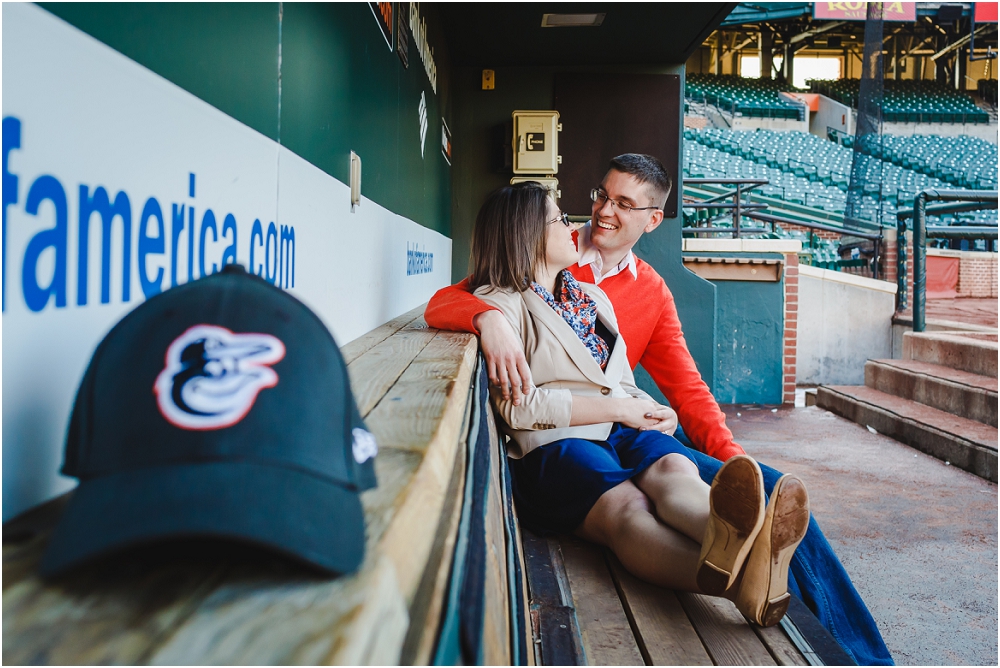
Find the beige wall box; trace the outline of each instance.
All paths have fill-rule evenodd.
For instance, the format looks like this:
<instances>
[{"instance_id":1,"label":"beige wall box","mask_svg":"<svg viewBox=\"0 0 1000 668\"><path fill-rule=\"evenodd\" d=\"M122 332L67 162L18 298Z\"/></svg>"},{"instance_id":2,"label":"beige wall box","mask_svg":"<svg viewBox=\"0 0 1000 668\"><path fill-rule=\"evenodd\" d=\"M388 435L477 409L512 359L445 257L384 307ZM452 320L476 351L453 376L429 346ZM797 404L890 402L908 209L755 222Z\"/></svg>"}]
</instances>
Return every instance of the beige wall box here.
<instances>
[{"instance_id":1,"label":"beige wall box","mask_svg":"<svg viewBox=\"0 0 1000 668\"><path fill-rule=\"evenodd\" d=\"M784 261L775 259L749 258L683 256L683 263L684 267L706 280L721 280L775 282L781 280Z\"/></svg>"},{"instance_id":2,"label":"beige wall box","mask_svg":"<svg viewBox=\"0 0 1000 668\"><path fill-rule=\"evenodd\" d=\"M553 175L557 173L561 158L558 153L558 133L561 129L558 111L514 111L512 115L513 121L513 173L518 174L538 174Z\"/></svg>"},{"instance_id":3,"label":"beige wall box","mask_svg":"<svg viewBox=\"0 0 1000 668\"><path fill-rule=\"evenodd\" d=\"M551 177L515 177L510 180L510 184L513 185L519 183L530 181L538 182L549 190L553 199L557 200L561 198L561 190L559 190L559 184L558 179Z\"/></svg>"}]
</instances>

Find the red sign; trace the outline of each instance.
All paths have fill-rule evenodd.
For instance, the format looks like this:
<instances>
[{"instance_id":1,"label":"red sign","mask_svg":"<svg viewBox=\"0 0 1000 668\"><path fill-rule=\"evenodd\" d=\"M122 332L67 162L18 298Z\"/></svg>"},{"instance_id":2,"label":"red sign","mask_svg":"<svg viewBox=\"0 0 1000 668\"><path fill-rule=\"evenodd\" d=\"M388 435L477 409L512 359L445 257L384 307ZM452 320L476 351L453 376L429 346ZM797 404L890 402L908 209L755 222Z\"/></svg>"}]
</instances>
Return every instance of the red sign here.
<instances>
[{"instance_id":1,"label":"red sign","mask_svg":"<svg viewBox=\"0 0 1000 668\"><path fill-rule=\"evenodd\" d=\"M998 23L998 2L977 2L973 4L975 8L974 17L974 22L979 23Z\"/></svg>"},{"instance_id":2,"label":"red sign","mask_svg":"<svg viewBox=\"0 0 1000 668\"><path fill-rule=\"evenodd\" d=\"M815 2L813 15L815 19L862 21L867 18L868 2ZM883 2L883 21L916 22L916 2Z\"/></svg>"}]
</instances>

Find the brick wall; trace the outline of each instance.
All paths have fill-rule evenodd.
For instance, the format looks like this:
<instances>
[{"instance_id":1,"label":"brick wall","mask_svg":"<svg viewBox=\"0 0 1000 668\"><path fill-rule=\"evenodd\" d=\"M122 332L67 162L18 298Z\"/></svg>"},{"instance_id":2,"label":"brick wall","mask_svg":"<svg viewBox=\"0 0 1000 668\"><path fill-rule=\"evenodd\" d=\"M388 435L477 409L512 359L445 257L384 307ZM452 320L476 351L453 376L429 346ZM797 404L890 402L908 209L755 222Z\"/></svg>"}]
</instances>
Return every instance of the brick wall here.
<instances>
[{"instance_id":1,"label":"brick wall","mask_svg":"<svg viewBox=\"0 0 1000 668\"><path fill-rule=\"evenodd\" d=\"M795 231L807 233L813 232L817 236L824 239L833 240L839 240L842 235L838 232L834 232L823 230L817 230L784 222L780 224L782 229L789 231Z\"/></svg>"},{"instance_id":2,"label":"brick wall","mask_svg":"<svg viewBox=\"0 0 1000 668\"><path fill-rule=\"evenodd\" d=\"M963 251L960 257L958 293L960 297L997 298L998 294L997 287L998 275L997 271L998 263L998 253Z\"/></svg>"},{"instance_id":3,"label":"brick wall","mask_svg":"<svg viewBox=\"0 0 1000 668\"><path fill-rule=\"evenodd\" d=\"M798 280L799 276L798 263L798 255L794 253L786 253L784 283L785 301L783 346L783 404L794 404L795 395L797 348Z\"/></svg>"},{"instance_id":4,"label":"brick wall","mask_svg":"<svg viewBox=\"0 0 1000 668\"><path fill-rule=\"evenodd\" d=\"M884 244L882 248L882 254L880 270L880 277L885 280L894 284L897 280L897 258L898 260L896 240L897 232L890 228L883 230L883 235Z\"/></svg>"}]
</instances>

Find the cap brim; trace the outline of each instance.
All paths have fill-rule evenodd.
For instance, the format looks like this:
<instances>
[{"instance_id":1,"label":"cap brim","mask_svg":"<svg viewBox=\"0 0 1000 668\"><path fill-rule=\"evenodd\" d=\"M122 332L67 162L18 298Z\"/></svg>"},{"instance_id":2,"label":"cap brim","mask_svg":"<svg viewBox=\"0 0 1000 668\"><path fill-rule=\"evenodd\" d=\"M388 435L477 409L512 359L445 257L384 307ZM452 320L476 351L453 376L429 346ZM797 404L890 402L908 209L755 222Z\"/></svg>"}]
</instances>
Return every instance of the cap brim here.
<instances>
[{"instance_id":1,"label":"cap brim","mask_svg":"<svg viewBox=\"0 0 1000 668\"><path fill-rule=\"evenodd\" d=\"M79 563L126 546L156 540L191 537L228 538L256 543L293 556L330 573L348 573L358 568L364 556L365 536L364 514L356 491L344 488L333 481L293 469L242 462L208 462L195 464L139 469L82 481L52 534L39 568L43 576L54 576Z\"/></svg>"}]
</instances>

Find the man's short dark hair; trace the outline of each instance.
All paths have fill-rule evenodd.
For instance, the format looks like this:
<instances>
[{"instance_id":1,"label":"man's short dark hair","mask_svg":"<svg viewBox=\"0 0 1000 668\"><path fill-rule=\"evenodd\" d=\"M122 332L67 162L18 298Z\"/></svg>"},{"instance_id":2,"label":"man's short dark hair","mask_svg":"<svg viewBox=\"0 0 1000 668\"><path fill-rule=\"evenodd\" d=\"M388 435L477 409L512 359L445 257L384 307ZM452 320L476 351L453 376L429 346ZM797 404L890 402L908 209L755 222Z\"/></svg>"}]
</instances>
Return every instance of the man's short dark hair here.
<instances>
[{"instance_id":1,"label":"man's short dark hair","mask_svg":"<svg viewBox=\"0 0 1000 668\"><path fill-rule=\"evenodd\" d=\"M672 180L661 162L654 156L644 154L628 153L617 156L610 161L610 169L634 176L641 184L648 184L654 190L654 199L658 201L660 207L664 206L673 186Z\"/></svg>"}]
</instances>

